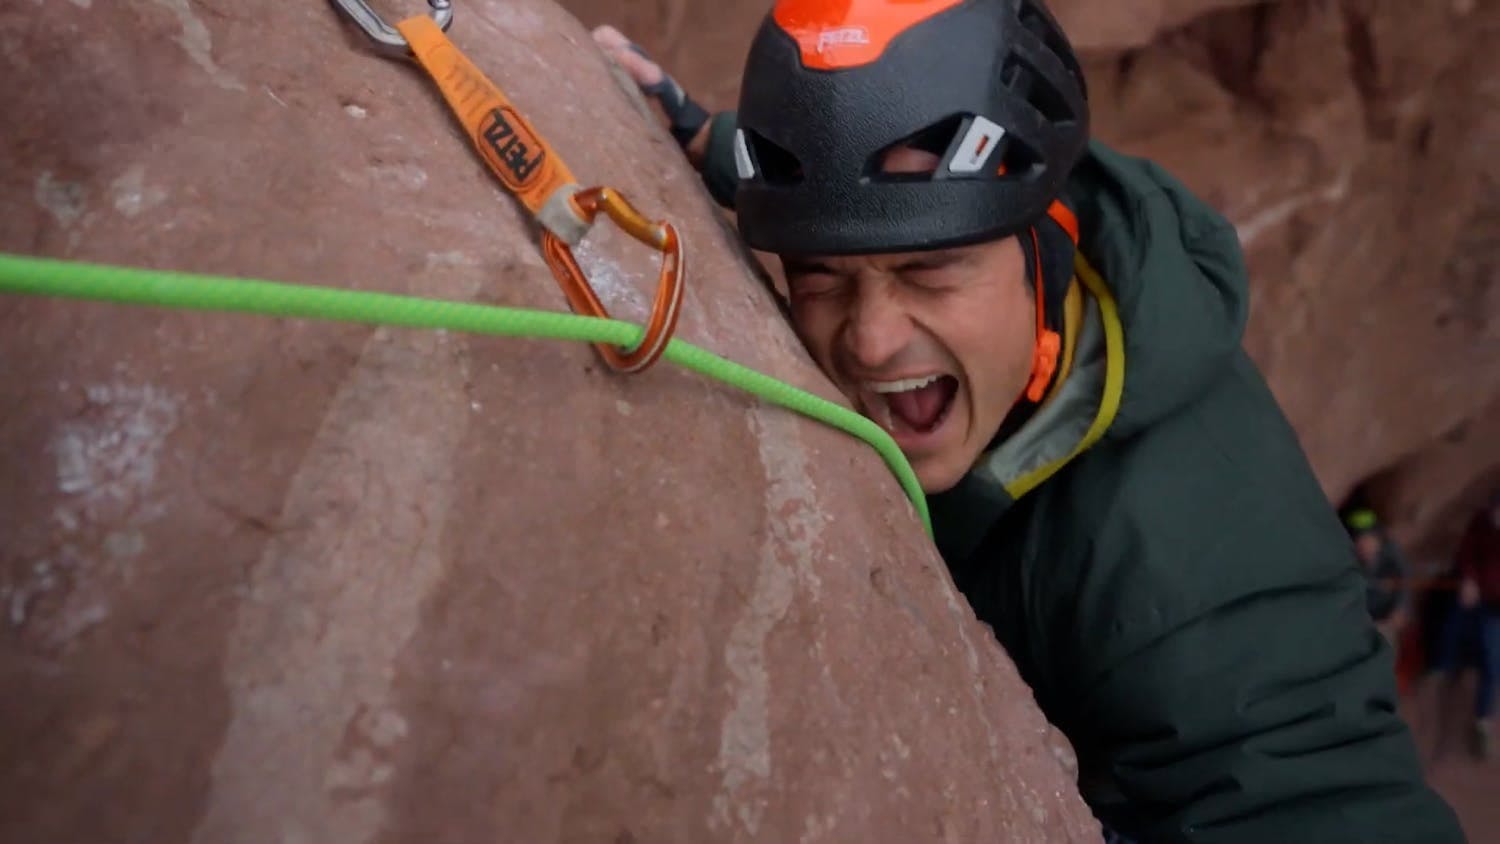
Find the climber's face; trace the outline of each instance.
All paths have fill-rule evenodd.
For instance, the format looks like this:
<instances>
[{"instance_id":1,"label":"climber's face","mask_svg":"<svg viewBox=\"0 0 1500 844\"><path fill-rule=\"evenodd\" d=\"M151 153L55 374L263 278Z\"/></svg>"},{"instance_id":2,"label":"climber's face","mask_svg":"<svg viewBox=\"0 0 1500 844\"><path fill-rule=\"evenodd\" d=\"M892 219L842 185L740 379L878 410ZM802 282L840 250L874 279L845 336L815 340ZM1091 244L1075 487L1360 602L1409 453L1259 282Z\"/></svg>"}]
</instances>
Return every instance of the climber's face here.
<instances>
[{"instance_id":1,"label":"climber's face","mask_svg":"<svg viewBox=\"0 0 1500 844\"><path fill-rule=\"evenodd\" d=\"M1011 238L959 248L909 253L855 256L783 257L795 330L823 370L862 412L889 431L910 462L926 492L950 489L973 465L1028 382L1035 339L1035 307L1025 275L1023 254L1017 239ZM907 158L887 161L887 170L933 168L938 157L913 149Z\"/></svg>"}]
</instances>

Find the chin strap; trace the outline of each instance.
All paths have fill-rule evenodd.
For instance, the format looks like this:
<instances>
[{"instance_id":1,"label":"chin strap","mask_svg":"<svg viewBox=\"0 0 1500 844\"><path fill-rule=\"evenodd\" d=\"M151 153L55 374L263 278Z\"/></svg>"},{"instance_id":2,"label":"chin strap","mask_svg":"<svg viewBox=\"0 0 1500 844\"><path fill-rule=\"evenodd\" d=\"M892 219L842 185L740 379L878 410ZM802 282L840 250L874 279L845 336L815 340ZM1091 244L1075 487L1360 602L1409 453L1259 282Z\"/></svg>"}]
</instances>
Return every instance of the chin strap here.
<instances>
[{"instance_id":1,"label":"chin strap","mask_svg":"<svg viewBox=\"0 0 1500 844\"><path fill-rule=\"evenodd\" d=\"M1058 366L1062 345L1062 337L1058 332L1047 327L1042 255L1040 240L1036 227L1032 226L1029 231L1033 247L1037 331L1030 378L1023 394L1026 399L1038 404L1044 397ZM1059 201L1055 200L1048 209L1047 216L1060 226L1068 235L1076 248L1079 238L1077 219L1071 211Z\"/></svg>"}]
</instances>

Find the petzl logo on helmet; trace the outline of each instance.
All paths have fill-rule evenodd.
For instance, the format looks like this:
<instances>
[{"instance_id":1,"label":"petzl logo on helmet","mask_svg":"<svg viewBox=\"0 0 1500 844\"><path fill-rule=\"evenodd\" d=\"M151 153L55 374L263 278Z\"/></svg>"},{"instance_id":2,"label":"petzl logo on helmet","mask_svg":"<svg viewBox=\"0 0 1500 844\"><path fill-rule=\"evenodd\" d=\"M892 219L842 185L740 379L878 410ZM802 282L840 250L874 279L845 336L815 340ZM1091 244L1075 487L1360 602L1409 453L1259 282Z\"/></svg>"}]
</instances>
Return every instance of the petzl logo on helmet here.
<instances>
[{"instance_id":1,"label":"petzl logo on helmet","mask_svg":"<svg viewBox=\"0 0 1500 844\"><path fill-rule=\"evenodd\" d=\"M868 31L865 27L842 27L822 30L818 32L816 42L816 51L821 54L831 48L843 45L867 45L871 43Z\"/></svg>"}]
</instances>

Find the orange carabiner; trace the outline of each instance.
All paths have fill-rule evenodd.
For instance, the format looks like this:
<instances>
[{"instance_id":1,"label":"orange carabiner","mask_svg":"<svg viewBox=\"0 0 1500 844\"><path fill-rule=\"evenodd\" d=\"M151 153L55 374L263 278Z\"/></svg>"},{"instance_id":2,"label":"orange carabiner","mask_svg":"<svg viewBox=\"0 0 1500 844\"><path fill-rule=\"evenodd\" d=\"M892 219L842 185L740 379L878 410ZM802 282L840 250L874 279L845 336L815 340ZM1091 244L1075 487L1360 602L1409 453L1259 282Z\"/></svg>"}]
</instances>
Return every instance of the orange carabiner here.
<instances>
[{"instance_id":1,"label":"orange carabiner","mask_svg":"<svg viewBox=\"0 0 1500 844\"><path fill-rule=\"evenodd\" d=\"M685 266L681 237L669 222L654 223L644 217L617 191L603 186L579 190L573 174L500 89L457 49L442 30L451 18L451 0L429 0L433 15L407 18L390 28L367 7L365 0L333 0L390 55L412 55L431 76L488 167L542 225L541 251L575 313L609 319L609 315L569 248L586 234L601 210L628 235L662 253L660 277L649 324L639 344L628 350L606 343L593 344L607 363L615 371L634 373L647 369L663 354L676 327L682 297Z\"/></svg>"},{"instance_id":2,"label":"orange carabiner","mask_svg":"<svg viewBox=\"0 0 1500 844\"><path fill-rule=\"evenodd\" d=\"M611 369L626 373L640 372L651 366L665 350L675 330L684 288L685 261L681 238L669 221L653 222L647 219L616 190L601 186L582 190L572 196L572 202L586 222L591 225L601 210L628 236L662 253L662 260L656 293L645 335L633 349L624 350L609 344L594 344ZM584 315L606 318L610 316L565 242L544 227L542 234L542 253L573 310Z\"/></svg>"}]
</instances>

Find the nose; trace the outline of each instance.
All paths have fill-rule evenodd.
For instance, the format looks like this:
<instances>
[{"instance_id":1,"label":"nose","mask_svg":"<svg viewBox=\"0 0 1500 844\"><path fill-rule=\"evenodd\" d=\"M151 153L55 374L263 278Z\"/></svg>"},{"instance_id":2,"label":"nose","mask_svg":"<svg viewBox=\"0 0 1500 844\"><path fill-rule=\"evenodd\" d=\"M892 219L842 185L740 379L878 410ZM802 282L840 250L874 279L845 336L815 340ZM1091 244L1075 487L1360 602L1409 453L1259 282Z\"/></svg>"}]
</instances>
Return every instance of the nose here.
<instances>
[{"instance_id":1,"label":"nose","mask_svg":"<svg viewBox=\"0 0 1500 844\"><path fill-rule=\"evenodd\" d=\"M843 345L852 362L861 370L876 371L888 364L910 343L913 330L912 319L889 284L866 282L859 284L842 336Z\"/></svg>"}]
</instances>

